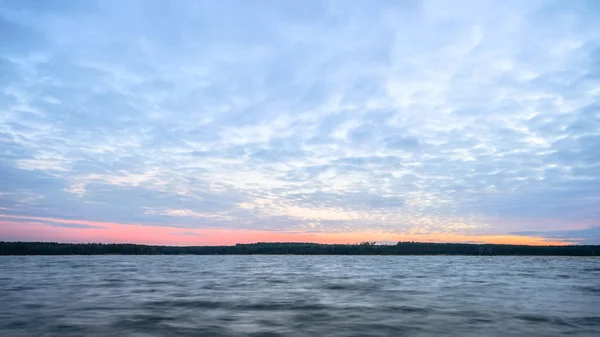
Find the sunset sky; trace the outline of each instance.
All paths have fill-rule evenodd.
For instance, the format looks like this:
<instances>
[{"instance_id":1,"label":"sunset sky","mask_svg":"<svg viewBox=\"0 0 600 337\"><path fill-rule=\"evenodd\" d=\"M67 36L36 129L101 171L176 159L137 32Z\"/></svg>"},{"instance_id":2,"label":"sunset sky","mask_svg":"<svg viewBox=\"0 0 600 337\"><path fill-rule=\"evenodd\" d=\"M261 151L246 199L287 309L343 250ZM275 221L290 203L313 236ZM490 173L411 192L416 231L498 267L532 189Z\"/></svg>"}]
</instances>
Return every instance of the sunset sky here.
<instances>
[{"instance_id":1,"label":"sunset sky","mask_svg":"<svg viewBox=\"0 0 600 337\"><path fill-rule=\"evenodd\" d=\"M207 1L50 1L0 0L0 241L119 242L189 245L273 241L332 242L338 243L415 241L549 244L600 243L600 1L488 1L484 0L328 1L307 0Z\"/></svg>"}]
</instances>

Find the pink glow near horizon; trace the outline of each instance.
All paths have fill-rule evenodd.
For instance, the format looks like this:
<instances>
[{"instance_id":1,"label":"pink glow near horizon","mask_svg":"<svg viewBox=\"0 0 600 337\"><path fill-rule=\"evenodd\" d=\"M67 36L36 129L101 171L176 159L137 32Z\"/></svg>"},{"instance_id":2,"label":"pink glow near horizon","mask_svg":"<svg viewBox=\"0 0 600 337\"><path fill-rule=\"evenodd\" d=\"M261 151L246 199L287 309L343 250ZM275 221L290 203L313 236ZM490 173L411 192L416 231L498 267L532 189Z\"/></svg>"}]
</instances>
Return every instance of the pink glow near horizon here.
<instances>
[{"instance_id":1,"label":"pink glow near horizon","mask_svg":"<svg viewBox=\"0 0 600 337\"><path fill-rule=\"evenodd\" d=\"M158 226L148 226L133 224L126 224L34 217L12 216L0 214L0 240L13 241L91 242L114 243L132 243L158 245L232 245L238 243L269 242L304 242L327 243L356 243L364 241L392 241L463 242L521 244L542 245L552 244L563 245L565 242L525 236L509 235L479 235L475 236L455 234L431 235L405 235L389 233L369 232L354 232L340 233L282 232L258 230L228 229L218 228L198 229ZM60 225L83 225L98 227L81 228L61 227ZM54 225L46 223L51 221Z\"/></svg>"}]
</instances>

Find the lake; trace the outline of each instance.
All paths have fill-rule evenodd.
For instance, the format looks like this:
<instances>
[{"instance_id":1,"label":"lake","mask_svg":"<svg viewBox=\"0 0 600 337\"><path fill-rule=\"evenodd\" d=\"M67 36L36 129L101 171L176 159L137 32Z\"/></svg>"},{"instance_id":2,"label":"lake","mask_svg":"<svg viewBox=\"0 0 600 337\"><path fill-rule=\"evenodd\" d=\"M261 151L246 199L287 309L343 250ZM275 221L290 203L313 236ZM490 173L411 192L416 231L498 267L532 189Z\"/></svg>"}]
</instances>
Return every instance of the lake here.
<instances>
[{"instance_id":1,"label":"lake","mask_svg":"<svg viewBox=\"0 0 600 337\"><path fill-rule=\"evenodd\" d=\"M0 256L0 336L366 336L600 336L600 258L588 257L368 256L187 256Z\"/></svg>"}]
</instances>

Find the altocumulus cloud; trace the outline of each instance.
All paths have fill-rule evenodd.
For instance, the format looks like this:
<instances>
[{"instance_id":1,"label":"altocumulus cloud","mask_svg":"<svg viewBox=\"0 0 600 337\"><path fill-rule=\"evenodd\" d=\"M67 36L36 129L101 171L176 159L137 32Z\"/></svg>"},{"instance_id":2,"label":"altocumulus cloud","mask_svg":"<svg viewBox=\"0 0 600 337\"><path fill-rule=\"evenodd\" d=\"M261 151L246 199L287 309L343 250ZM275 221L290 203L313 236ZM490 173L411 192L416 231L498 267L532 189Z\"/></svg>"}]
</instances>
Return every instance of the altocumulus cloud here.
<instances>
[{"instance_id":1,"label":"altocumulus cloud","mask_svg":"<svg viewBox=\"0 0 600 337\"><path fill-rule=\"evenodd\" d=\"M600 6L596 1L377 1L273 1L205 1L0 1L0 210L4 215L57 218L194 229L213 228L336 233L370 231L399 234L428 234L499 235L519 232L564 239L599 243L596 229L585 230L600 219Z\"/></svg>"}]
</instances>

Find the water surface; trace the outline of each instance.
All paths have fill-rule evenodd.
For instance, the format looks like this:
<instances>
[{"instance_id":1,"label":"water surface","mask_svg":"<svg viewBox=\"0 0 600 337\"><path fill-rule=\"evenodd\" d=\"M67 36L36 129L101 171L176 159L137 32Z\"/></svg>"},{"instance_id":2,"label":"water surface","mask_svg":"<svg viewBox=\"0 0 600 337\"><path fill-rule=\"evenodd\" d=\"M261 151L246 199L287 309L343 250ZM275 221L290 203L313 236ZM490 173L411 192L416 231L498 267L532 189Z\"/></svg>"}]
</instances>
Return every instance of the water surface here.
<instances>
[{"instance_id":1,"label":"water surface","mask_svg":"<svg viewBox=\"0 0 600 337\"><path fill-rule=\"evenodd\" d=\"M0 261L0 336L337 336L595 336L600 336L600 258L569 257L377 256L1 256Z\"/></svg>"}]
</instances>

